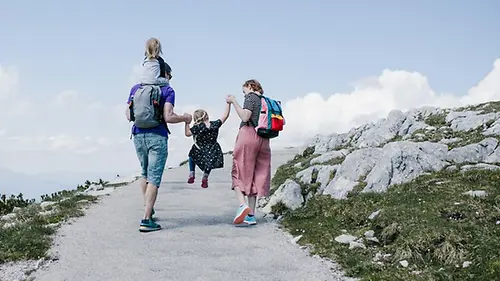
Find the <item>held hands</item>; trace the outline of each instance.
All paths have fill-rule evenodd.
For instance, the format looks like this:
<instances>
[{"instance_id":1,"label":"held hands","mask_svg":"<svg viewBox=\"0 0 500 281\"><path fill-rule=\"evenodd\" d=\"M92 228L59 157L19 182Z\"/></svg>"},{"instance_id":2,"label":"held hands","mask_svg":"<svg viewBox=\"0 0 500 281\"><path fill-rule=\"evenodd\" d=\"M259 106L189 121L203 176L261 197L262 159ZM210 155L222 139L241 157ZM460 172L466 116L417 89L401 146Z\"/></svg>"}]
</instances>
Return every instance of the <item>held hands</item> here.
<instances>
[{"instance_id":1,"label":"held hands","mask_svg":"<svg viewBox=\"0 0 500 281\"><path fill-rule=\"evenodd\" d=\"M185 123L190 124L192 120L192 115L191 115L187 113L186 112L183 116L185 121Z\"/></svg>"},{"instance_id":2,"label":"held hands","mask_svg":"<svg viewBox=\"0 0 500 281\"><path fill-rule=\"evenodd\" d=\"M235 102L235 98L234 95L227 95L226 100L227 103L230 104L231 104Z\"/></svg>"}]
</instances>

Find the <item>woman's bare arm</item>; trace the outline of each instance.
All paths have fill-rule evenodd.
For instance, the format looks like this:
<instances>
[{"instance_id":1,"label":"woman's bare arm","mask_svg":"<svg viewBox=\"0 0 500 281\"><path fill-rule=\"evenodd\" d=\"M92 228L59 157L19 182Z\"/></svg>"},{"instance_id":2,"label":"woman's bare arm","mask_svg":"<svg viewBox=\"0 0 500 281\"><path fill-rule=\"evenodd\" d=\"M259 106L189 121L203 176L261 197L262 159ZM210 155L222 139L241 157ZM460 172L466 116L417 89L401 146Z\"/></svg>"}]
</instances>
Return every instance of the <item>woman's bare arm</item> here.
<instances>
[{"instance_id":1,"label":"woman's bare arm","mask_svg":"<svg viewBox=\"0 0 500 281\"><path fill-rule=\"evenodd\" d=\"M234 100L233 105L238 115L243 122L248 122L251 116L252 112L249 110L248 109L244 109L239 105L237 101L235 101Z\"/></svg>"}]
</instances>

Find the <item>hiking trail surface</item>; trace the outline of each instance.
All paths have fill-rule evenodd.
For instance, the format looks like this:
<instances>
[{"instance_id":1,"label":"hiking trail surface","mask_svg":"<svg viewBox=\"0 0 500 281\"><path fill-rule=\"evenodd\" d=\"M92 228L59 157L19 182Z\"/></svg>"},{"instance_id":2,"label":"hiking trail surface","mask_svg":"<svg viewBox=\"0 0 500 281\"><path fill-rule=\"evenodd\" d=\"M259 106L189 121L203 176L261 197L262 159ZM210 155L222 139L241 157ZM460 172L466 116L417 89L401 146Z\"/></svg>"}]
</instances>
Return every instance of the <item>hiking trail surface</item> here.
<instances>
[{"instance_id":1,"label":"hiking trail surface","mask_svg":"<svg viewBox=\"0 0 500 281\"><path fill-rule=\"evenodd\" d=\"M291 241L291 236L282 232L274 222L269 222L257 213L258 225L237 227L231 224L237 208L237 202L234 192L230 189L232 156L225 155L225 168L212 171L207 189L200 188L201 174L197 173L196 182L191 185L186 183L188 172L187 165L165 171L155 207L157 222L164 228L159 231L141 234L138 230L143 211L141 193L137 182L113 192L110 196L102 197L99 203L86 211L86 215L69 224L62 226L57 235L51 253L59 260L32 274L36 281L109 281L173 280L200 281L278 280L337 281L350 279L331 269L334 264L311 256ZM272 160L273 175L276 168L295 156L296 149L273 151Z\"/></svg>"}]
</instances>

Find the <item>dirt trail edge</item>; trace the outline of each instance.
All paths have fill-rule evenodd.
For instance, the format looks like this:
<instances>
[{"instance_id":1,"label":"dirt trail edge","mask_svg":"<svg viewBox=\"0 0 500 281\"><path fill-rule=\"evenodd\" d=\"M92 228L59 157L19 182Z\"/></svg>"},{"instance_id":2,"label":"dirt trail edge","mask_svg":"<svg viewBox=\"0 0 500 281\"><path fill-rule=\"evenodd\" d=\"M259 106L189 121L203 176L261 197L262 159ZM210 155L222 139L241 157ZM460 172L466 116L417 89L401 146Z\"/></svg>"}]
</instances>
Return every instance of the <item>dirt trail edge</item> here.
<instances>
[{"instance_id":1,"label":"dirt trail edge","mask_svg":"<svg viewBox=\"0 0 500 281\"><path fill-rule=\"evenodd\" d=\"M127 187L119 189L88 210L85 216L68 225L64 225L59 231L52 252L60 259L48 267L33 273L36 281L100 281L183 280L190 281L201 280L205 281L246 280L347 280L338 273L331 270L331 263L309 255L291 242L291 237L277 228L276 224L257 216L259 224L251 227L236 227L231 224L237 205L234 193L230 189L231 155L225 157L225 168L213 171L207 190L200 187L200 177L198 173L195 184L191 185L186 184L187 166L166 171L159 192L156 208L158 222L164 229L153 233L139 233L138 228L143 209L138 184L134 183ZM273 153L273 170L293 157L296 150L285 150Z\"/></svg>"}]
</instances>

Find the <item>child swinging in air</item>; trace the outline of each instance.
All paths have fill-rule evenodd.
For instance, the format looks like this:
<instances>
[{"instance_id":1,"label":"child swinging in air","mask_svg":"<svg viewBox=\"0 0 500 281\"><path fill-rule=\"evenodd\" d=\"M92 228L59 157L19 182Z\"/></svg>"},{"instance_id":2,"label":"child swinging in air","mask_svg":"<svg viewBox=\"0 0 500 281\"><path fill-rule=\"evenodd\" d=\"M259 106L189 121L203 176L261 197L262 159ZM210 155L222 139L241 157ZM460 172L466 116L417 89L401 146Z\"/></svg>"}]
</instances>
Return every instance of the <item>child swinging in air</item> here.
<instances>
[{"instance_id":1,"label":"child swinging in air","mask_svg":"<svg viewBox=\"0 0 500 281\"><path fill-rule=\"evenodd\" d=\"M162 53L162 48L161 44L159 40L155 38L151 38L146 41L145 50L145 58L142 64L142 72L141 79L140 83L144 85L168 86L171 77L169 74L171 71L170 66L164 62L163 58L160 56Z\"/></svg>"},{"instance_id":2,"label":"child swinging in air","mask_svg":"<svg viewBox=\"0 0 500 281\"><path fill-rule=\"evenodd\" d=\"M190 129L189 123L185 122L185 135L188 137L193 136L195 142L189 152L189 166L190 170L189 174L188 183L194 183L195 175L195 165L197 165L204 173L202 180L201 187L206 189L208 186L208 178L212 169L222 168L224 163L222 150L217 140L219 132L219 128L225 123L229 116L231 105L227 102L224 114L221 118L214 121L209 121L208 113L205 110L201 109L196 110L193 115L194 124Z\"/></svg>"}]
</instances>

